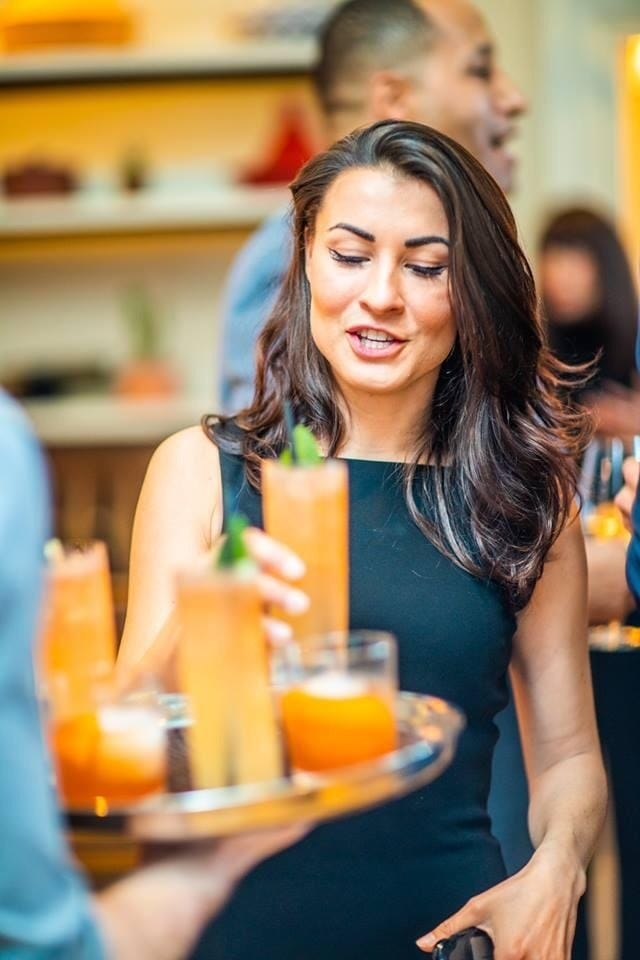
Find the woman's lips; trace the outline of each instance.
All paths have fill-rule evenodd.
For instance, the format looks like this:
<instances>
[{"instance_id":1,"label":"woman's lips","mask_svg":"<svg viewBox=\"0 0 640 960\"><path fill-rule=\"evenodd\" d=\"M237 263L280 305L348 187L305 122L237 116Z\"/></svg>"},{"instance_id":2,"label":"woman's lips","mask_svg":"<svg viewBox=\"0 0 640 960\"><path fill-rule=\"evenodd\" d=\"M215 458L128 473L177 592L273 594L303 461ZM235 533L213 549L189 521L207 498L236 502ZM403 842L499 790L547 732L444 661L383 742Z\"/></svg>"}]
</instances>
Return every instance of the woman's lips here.
<instances>
[{"instance_id":1,"label":"woman's lips","mask_svg":"<svg viewBox=\"0 0 640 960\"><path fill-rule=\"evenodd\" d=\"M395 338L385 331L363 328L346 331L352 348L357 355L368 359L373 358L380 359L387 358L394 355L402 348L404 341Z\"/></svg>"}]
</instances>

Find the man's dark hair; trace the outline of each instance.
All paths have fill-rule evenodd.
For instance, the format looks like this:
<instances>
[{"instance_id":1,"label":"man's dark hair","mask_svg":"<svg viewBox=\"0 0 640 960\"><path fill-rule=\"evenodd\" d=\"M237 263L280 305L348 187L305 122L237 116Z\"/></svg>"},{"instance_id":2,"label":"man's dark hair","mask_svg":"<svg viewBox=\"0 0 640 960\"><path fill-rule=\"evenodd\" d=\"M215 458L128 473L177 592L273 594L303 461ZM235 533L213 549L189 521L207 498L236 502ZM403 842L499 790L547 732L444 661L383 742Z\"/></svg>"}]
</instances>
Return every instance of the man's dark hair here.
<instances>
[{"instance_id":1,"label":"man's dark hair","mask_svg":"<svg viewBox=\"0 0 640 960\"><path fill-rule=\"evenodd\" d=\"M323 25L319 38L319 55L314 74L315 87L324 112L329 116L343 108L359 105L366 78L375 69L387 69L403 65L426 53L433 43L436 28L423 10L412 0L348 0L336 8Z\"/></svg>"}]
</instances>

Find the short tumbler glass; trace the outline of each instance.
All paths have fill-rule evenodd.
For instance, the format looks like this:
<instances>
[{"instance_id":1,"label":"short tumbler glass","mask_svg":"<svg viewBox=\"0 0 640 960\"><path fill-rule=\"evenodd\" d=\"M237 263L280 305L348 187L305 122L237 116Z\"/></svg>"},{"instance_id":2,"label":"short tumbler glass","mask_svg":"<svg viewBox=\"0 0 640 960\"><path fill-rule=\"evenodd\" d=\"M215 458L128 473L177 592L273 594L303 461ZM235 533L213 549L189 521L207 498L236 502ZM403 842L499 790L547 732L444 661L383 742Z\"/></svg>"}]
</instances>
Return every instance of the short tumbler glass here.
<instances>
[{"instance_id":1,"label":"short tumbler glass","mask_svg":"<svg viewBox=\"0 0 640 960\"><path fill-rule=\"evenodd\" d=\"M395 701L397 686L397 660L396 641L392 634L380 631L360 631L322 634L286 644L272 653L273 679L278 692L282 725L290 763L294 771L319 771L335 769L373 760L397 748Z\"/></svg>"}]
</instances>

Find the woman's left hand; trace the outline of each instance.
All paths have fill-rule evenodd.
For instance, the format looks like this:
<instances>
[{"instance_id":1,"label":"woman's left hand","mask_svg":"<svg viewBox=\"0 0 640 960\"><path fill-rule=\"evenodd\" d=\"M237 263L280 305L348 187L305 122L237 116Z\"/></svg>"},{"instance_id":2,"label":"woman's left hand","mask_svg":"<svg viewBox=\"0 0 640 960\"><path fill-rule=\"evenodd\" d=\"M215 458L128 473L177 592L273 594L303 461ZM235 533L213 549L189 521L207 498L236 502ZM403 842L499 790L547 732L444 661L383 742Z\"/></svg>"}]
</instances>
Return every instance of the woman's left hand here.
<instances>
[{"instance_id":1,"label":"woman's left hand","mask_svg":"<svg viewBox=\"0 0 640 960\"><path fill-rule=\"evenodd\" d=\"M585 888L585 874L581 866L567 857L559 856L550 843L541 845L527 865L512 877L469 900L460 910L416 942L419 948L427 953L432 951L436 943L466 928L476 926L486 931L493 940L496 960L570 960L578 902Z\"/></svg>"}]
</instances>

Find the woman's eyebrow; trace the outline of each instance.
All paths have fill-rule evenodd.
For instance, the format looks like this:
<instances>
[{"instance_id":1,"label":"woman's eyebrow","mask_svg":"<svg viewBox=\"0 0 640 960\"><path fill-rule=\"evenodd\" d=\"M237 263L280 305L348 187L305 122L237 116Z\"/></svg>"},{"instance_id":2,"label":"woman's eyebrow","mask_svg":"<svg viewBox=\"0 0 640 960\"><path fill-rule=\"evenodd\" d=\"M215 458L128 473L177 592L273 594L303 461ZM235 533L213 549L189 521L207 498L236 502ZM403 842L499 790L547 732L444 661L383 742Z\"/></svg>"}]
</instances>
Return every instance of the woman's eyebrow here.
<instances>
[{"instance_id":1,"label":"woman's eyebrow","mask_svg":"<svg viewBox=\"0 0 640 960\"><path fill-rule=\"evenodd\" d=\"M431 244L442 244L449 247L449 241L444 237L437 235L426 235L420 237L412 238L405 241L405 247L410 248Z\"/></svg>"},{"instance_id":2,"label":"woman's eyebrow","mask_svg":"<svg viewBox=\"0 0 640 960\"><path fill-rule=\"evenodd\" d=\"M406 240L404 245L408 248L412 248L432 244L442 244L448 247L450 242L444 237L437 235L426 235ZM356 226L345 222L339 222L330 227L329 231L340 229L348 231L369 242L375 242L375 235Z\"/></svg>"},{"instance_id":3,"label":"woman's eyebrow","mask_svg":"<svg viewBox=\"0 0 640 960\"><path fill-rule=\"evenodd\" d=\"M375 236L367 231L353 225L344 222L340 222L329 228L329 232L336 229L344 229L369 242L375 242Z\"/></svg>"}]
</instances>

